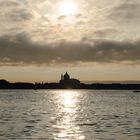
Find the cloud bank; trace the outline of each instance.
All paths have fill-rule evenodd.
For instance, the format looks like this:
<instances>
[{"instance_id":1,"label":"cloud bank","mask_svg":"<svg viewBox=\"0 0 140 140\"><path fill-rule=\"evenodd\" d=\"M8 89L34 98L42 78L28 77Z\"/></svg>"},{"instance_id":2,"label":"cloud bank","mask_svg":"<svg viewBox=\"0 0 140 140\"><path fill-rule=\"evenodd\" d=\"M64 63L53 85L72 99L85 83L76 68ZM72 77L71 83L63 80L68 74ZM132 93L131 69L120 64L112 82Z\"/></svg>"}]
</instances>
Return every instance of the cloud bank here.
<instances>
[{"instance_id":1,"label":"cloud bank","mask_svg":"<svg viewBox=\"0 0 140 140\"><path fill-rule=\"evenodd\" d=\"M86 39L80 40L81 41L71 42L61 41L56 43L50 44L42 44L31 41L31 39L25 34L18 34L14 36L4 36L0 37L0 64L3 65L7 64L8 65L16 65L37 64L35 65L43 64L41 65L48 64L71 64L81 62L89 63L87 62L104 63L116 63L127 62L136 63L136 61L139 65L140 59L140 41L130 42L126 41L116 42L118 41L104 40L94 40L90 41Z\"/></svg>"}]
</instances>

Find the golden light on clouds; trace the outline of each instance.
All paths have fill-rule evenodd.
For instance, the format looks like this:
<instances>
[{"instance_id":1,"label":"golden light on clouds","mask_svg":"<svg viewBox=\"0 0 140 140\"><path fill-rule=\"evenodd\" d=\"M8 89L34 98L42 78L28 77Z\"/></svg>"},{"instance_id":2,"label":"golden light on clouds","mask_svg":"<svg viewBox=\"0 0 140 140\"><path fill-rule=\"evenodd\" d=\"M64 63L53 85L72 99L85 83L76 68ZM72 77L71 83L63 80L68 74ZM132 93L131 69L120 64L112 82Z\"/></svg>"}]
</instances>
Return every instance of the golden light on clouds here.
<instances>
[{"instance_id":1,"label":"golden light on clouds","mask_svg":"<svg viewBox=\"0 0 140 140\"><path fill-rule=\"evenodd\" d=\"M78 11L78 5L75 1L71 0L63 0L63 1L59 3L58 8L58 13L61 15L67 15L65 16L71 15L75 15Z\"/></svg>"}]
</instances>

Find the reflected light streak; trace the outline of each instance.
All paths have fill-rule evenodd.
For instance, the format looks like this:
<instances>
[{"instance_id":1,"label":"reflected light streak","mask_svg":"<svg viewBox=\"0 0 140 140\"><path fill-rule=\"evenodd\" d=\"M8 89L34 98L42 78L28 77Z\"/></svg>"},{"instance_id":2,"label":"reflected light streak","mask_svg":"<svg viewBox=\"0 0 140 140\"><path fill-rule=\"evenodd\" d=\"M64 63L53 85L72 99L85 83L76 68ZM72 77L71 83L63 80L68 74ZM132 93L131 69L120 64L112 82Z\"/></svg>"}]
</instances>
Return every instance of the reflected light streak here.
<instances>
[{"instance_id":1,"label":"reflected light streak","mask_svg":"<svg viewBox=\"0 0 140 140\"><path fill-rule=\"evenodd\" d=\"M58 96L57 101L57 119L56 128L58 128L59 133L58 133L54 135L56 140L72 140L76 139L76 140L80 139L81 140L85 139L85 137L82 133L79 126L77 124L76 120L78 117L77 111L78 107L78 97L79 93L76 91L72 91L66 90L68 91L61 91Z\"/></svg>"}]
</instances>

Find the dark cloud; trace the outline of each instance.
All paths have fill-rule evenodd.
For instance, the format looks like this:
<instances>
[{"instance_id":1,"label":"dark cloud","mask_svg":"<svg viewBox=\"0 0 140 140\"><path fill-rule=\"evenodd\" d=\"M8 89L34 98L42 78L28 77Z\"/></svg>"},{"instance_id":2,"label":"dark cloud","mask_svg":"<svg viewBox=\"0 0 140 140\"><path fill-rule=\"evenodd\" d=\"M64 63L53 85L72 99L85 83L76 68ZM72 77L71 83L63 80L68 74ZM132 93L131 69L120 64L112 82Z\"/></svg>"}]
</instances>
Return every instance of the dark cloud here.
<instances>
[{"instance_id":1,"label":"dark cloud","mask_svg":"<svg viewBox=\"0 0 140 140\"><path fill-rule=\"evenodd\" d=\"M94 33L97 37L104 38L108 36L111 36L119 31L115 30L117 29L111 28L108 28L104 29L96 30Z\"/></svg>"},{"instance_id":2,"label":"dark cloud","mask_svg":"<svg viewBox=\"0 0 140 140\"><path fill-rule=\"evenodd\" d=\"M112 11L110 15L109 13L109 18L114 19L112 20L126 21L130 21L136 23L136 21L140 21L140 13L139 15L140 11L140 2L127 1L123 3L118 6L112 10L113 12Z\"/></svg>"},{"instance_id":3,"label":"dark cloud","mask_svg":"<svg viewBox=\"0 0 140 140\"><path fill-rule=\"evenodd\" d=\"M32 42L30 38L27 34L20 34L8 36L1 36L0 39L0 61L1 65L17 65L38 64L64 64L62 63L73 64L79 62L88 62L107 63L111 63L115 62L119 63L124 61L134 63L139 62L140 58L140 41L132 42L123 41L121 42L114 41L100 40L95 40L92 42L88 42L88 40L82 40L78 42L68 42L62 41L58 43L54 44L43 44Z\"/></svg>"},{"instance_id":4,"label":"dark cloud","mask_svg":"<svg viewBox=\"0 0 140 140\"><path fill-rule=\"evenodd\" d=\"M2 23L2 19L6 19L5 21L11 22L10 23L14 21L14 22L21 21L21 22L32 19L34 17L34 13L32 9L23 3L23 1L5 0L7 1L4 0L0 1L0 7L2 12L0 14L0 18ZM6 24L8 24L7 22Z\"/></svg>"},{"instance_id":5,"label":"dark cloud","mask_svg":"<svg viewBox=\"0 0 140 140\"><path fill-rule=\"evenodd\" d=\"M22 8L18 9L15 9L11 10L11 13L7 13L7 17L11 19L13 21L23 21L33 19L34 15L33 14L30 10Z\"/></svg>"},{"instance_id":6,"label":"dark cloud","mask_svg":"<svg viewBox=\"0 0 140 140\"><path fill-rule=\"evenodd\" d=\"M63 20L67 17L64 15L62 15L58 17L58 20Z\"/></svg>"},{"instance_id":7,"label":"dark cloud","mask_svg":"<svg viewBox=\"0 0 140 140\"><path fill-rule=\"evenodd\" d=\"M0 7L7 7L5 8L9 7L7 8L12 7L20 6L20 3L17 1L7 0L3 0L1 1L0 2Z\"/></svg>"}]
</instances>

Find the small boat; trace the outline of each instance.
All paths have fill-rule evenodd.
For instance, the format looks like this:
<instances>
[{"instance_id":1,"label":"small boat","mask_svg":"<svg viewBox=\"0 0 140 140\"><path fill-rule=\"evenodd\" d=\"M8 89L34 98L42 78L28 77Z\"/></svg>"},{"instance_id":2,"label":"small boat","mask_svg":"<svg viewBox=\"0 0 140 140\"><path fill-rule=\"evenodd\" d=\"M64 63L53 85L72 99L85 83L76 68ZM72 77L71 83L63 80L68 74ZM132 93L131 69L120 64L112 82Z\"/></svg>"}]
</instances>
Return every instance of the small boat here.
<instances>
[{"instance_id":1,"label":"small boat","mask_svg":"<svg viewBox=\"0 0 140 140\"><path fill-rule=\"evenodd\" d=\"M132 91L135 92L140 92L140 90L134 90L136 91Z\"/></svg>"}]
</instances>

